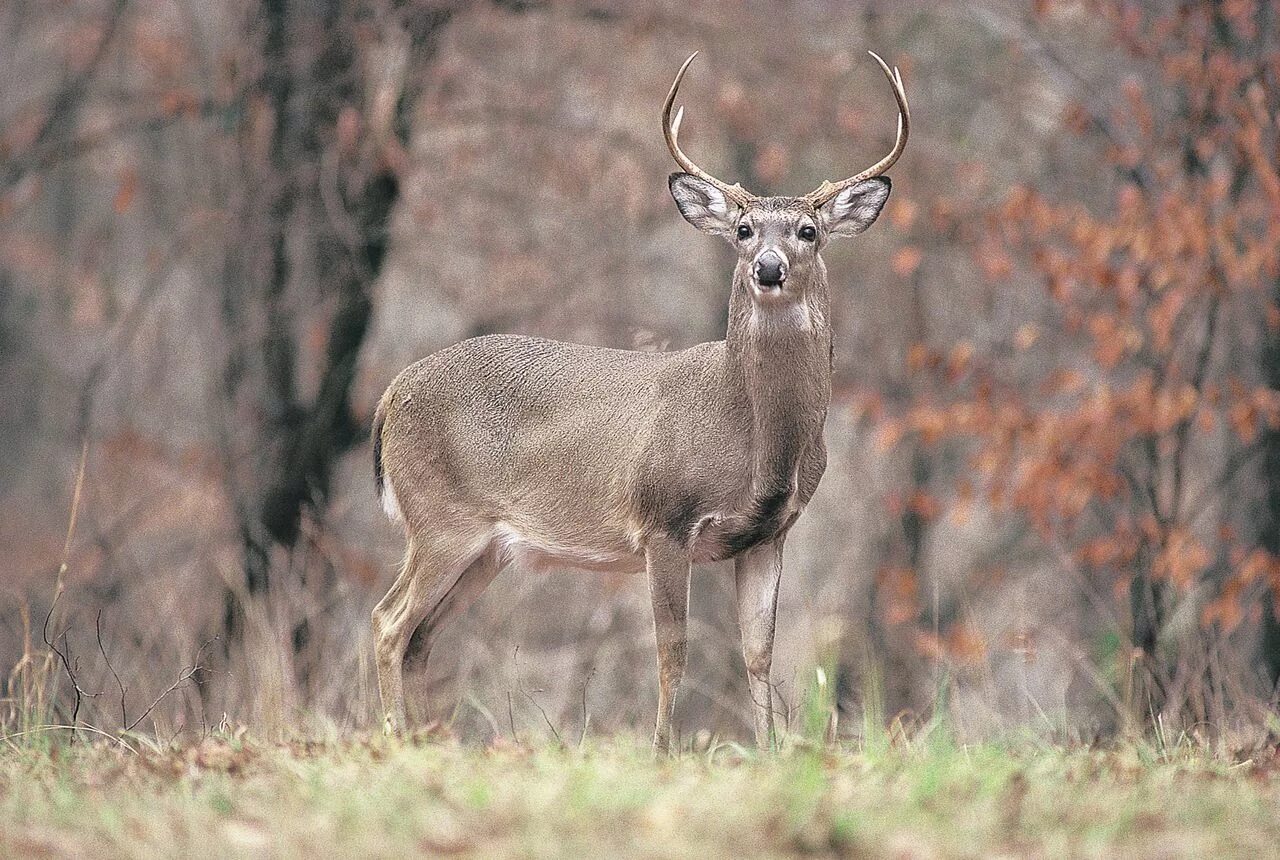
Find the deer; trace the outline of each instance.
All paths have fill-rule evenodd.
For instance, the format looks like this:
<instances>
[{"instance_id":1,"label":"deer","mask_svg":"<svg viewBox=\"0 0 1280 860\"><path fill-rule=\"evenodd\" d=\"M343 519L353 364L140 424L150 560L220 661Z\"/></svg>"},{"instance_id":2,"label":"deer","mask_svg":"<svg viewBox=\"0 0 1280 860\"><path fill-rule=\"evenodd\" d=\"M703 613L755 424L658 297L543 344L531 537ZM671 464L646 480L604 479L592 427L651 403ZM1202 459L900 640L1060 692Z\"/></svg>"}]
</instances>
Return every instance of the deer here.
<instances>
[{"instance_id":1,"label":"deer","mask_svg":"<svg viewBox=\"0 0 1280 860\"><path fill-rule=\"evenodd\" d=\"M906 147L911 117L901 74L869 51L888 79L898 108L897 136L890 152L870 168L799 197L758 196L710 175L691 160L677 142L684 107L670 114L693 53L680 68L662 107L663 135L678 169L667 181L680 215L701 232L726 239L736 251L725 339L671 352L613 349L518 335L487 334L453 344L407 367L391 382L376 407L371 427L376 491L390 519L403 523L407 551L398 576L372 613L375 660L386 730L394 735L407 729L403 672L423 667L444 623L467 609L505 566L644 573L652 606L658 682L653 751L670 753L675 701L687 664L687 621L692 565L733 559L739 625L757 746L776 746L770 674L785 537L817 490L828 461L823 430L832 394L833 345L830 290L821 252L830 239L860 234L876 220L891 191L887 172Z\"/></svg>"}]
</instances>

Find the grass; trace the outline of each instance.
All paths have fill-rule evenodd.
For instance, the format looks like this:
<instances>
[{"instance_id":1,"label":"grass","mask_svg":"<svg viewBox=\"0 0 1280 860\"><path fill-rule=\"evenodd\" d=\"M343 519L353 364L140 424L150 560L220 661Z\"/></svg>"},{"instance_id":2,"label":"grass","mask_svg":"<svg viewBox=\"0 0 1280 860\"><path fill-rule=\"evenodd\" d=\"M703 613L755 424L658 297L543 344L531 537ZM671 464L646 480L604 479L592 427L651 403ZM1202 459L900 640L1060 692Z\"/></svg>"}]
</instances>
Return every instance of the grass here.
<instances>
[{"instance_id":1,"label":"grass","mask_svg":"<svg viewBox=\"0 0 1280 860\"><path fill-rule=\"evenodd\" d=\"M584 749L466 746L438 738L401 741L374 738L268 744L235 737L212 737L194 745L165 748L131 739L136 753L104 739L72 745L44 734L20 739L0 751L0 856L403 856L410 853L494 857L664 857L821 856L922 857L1059 856L1138 857L1270 856L1280 844L1280 767L1271 758L1232 763L1190 747L1167 749L1138 744L1109 751L1041 747L961 746L946 740L859 750L799 745L776 755L757 756L731 745L654 762L645 746L623 741L588 742Z\"/></svg>"}]
</instances>

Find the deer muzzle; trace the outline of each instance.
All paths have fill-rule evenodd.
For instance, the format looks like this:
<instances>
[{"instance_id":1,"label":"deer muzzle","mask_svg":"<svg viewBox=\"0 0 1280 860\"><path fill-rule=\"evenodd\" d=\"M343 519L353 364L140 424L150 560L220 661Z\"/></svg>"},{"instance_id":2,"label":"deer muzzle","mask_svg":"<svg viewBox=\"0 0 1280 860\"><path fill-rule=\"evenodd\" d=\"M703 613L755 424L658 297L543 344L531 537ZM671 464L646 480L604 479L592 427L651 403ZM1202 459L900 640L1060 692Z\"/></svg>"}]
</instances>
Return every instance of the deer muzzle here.
<instances>
[{"instance_id":1,"label":"deer muzzle","mask_svg":"<svg viewBox=\"0 0 1280 860\"><path fill-rule=\"evenodd\" d=\"M773 249L767 249L760 253L755 260L753 269L757 283L763 287L781 287L787 276L788 264L786 258L779 252Z\"/></svg>"}]
</instances>

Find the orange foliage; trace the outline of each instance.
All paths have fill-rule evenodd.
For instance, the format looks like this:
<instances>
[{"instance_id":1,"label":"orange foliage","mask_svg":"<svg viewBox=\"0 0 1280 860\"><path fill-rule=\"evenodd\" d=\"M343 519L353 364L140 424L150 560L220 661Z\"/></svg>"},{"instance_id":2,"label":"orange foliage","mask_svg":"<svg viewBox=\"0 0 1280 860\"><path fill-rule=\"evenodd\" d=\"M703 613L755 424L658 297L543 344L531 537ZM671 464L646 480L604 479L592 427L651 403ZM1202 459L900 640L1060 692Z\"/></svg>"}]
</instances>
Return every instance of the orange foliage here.
<instances>
[{"instance_id":1,"label":"orange foliage","mask_svg":"<svg viewBox=\"0 0 1280 860\"><path fill-rule=\"evenodd\" d=\"M882 569L877 576L878 591L884 601L883 616L887 624L896 625L916 620L920 612L918 582L914 572L910 568L892 567Z\"/></svg>"},{"instance_id":2,"label":"orange foliage","mask_svg":"<svg viewBox=\"0 0 1280 860\"><path fill-rule=\"evenodd\" d=\"M971 624L954 624L949 630L939 634L927 631L917 631L914 638L914 644L918 653L932 660L947 660L961 666L979 666L987 655L987 641Z\"/></svg>"},{"instance_id":3,"label":"orange foliage","mask_svg":"<svg viewBox=\"0 0 1280 860\"><path fill-rule=\"evenodd\" d=\"M1016 322L1001 349L981 351L968 339L948 349L920 342L906 356L919 395L903 413L886 420L880 441L888 446L908 437L927 445L959 446L988 501L1021 514L1040 536L1070 550L1077 562L1124 594L1135 577L1185 596L1202 585L1212 594L1201 619L1230 632L1249 617L1248 604L1262 589L1280 586L1280 562L1249 546L1222 585L1205 575L1242 540L1237 529L1218 529L1204 514L1230 495L1263 429L1280 427L1280 396L1257 375L1257 360L1239 355L1280 328L1280 94L1267 87L1280 67L1280 51L1256 49L1258 7L1249 3L1182 5L1178 11L1098 0L1088 5L1111 26L1117 45L1151 75L1126 77L1107 97L1109 111L1073 103L1063 120L1068 129L1103 146L1116 180L1108 201L1056 199L1027 186L1014 187L993 211L970 213L961 199L941 199L932 207L936 223L955 229L982 222L972 244L973 262L988 279L1032 276L1044 288L1044 315ZM903 250L893 264L898 275L911 274L920 261ZM935 501L917 512L932 518L942 512ZM923 640L923 650L943 652L943 643ZM961 503L967 518L972 492L968 487Z\"/></svg>"}]
</instances>

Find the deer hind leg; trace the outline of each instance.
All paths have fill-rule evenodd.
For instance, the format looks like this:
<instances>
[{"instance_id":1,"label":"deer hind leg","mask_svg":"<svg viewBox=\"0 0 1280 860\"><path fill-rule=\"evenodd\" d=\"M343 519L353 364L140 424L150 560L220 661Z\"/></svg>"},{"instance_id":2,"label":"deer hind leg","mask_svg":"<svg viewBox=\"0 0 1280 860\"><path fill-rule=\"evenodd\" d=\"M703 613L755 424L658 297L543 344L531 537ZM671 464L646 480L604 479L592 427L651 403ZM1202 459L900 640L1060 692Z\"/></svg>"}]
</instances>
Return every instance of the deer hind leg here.
<instances>
[{"instance_id":1,"label":"deer hind leg","mask_svg":"<svg viewBox=\"0 0 1280 860\"><path fill-rule=\"evenodd\" d=\"M402 732L407 726L403 682L404 657L414 631L438 607L465 572L484 550L484 545L476 546L474 538L451 533L411 536L403 569L389 591L374 609L372 615L375 655L380 693L388 732Z\"/></svg>"},{"instance_id":2,"label":"deer hind leg","mask_svg":"<svg viewBox=\"0 0 1280 860\"><path fill-rule=\"evenodd\" d=\"M433 645L446 622L464 613L484 591L497 575L501 566L494 549L490 548L473 561L457 579L443 598L418 626L408 644L404 660L405 669L412 672L422 669L426 663Z\"/></svg>"},{"instance_id":3,"label":"deer hind leg","mask_svg":"<svg viewBox=\"0 0 1280 860\"><path fill-rule=\"evenodd\" d=\"M688 551L684 546L665 540L653 542L646 550L646 570L653 608L659 680L658 712L653 743L655 753L671 753L671 725L676 697L687 664L687 617L691 563Z\"/></svg>"}]
</instances>

